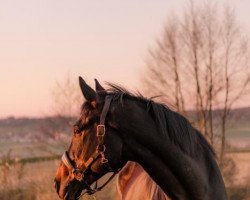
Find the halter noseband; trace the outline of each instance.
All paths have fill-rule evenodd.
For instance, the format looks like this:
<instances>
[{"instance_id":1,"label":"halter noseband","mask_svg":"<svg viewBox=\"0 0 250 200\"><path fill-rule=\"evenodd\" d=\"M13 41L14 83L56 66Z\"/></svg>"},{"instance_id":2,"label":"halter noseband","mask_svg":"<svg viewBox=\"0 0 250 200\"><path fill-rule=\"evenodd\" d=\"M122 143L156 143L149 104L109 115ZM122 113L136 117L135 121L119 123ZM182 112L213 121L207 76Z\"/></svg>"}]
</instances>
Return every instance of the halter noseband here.
<instances>
[{"instance_id":1,"label":"halter noseband","mask_svg":"<svg viewBox=\"0 0 250 200\"><path fill-rule=\"evenodd\" d=\"M81 196L86 193L90 194L94 194L95 192L99 191L109 183L120 170L120 169L114 171L112 175L102 186L98 187L97 184L97 180L95 181L96 183L94 188L91 187L84 179L84 174L91 166L97 159L101 157L101 162L107 169L111 171L111 169L112 169L108 163L108 159L106 158L104 153L106 149L106 147L104 144L104 137L106 132L105 125L105 121L110 105L112 101L112 96L108 95L107 97L106 95L104 106L101 113L99 125L97 125L97 132L96 134L98 142L96 149L96 150L84 164L85 165L80 168L78 168L73 165L67 151L63 154L61 159L64 164L67 168L71 170L77 180L82 182L86 188L87 191L81 195Z\"/></svg>"}]
</instances>

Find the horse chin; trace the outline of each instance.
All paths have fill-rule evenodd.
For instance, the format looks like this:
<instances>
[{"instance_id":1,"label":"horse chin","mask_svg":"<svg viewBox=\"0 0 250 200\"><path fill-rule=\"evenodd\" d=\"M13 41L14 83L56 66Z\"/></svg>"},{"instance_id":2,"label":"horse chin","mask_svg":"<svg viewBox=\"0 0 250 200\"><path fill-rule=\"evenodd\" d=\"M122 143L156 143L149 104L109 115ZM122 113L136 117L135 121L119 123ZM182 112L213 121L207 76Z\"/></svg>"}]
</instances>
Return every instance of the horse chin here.
<instances>
[{"instance_id":1,"label":"horse chin","mask_svg":"<svg viewBox=\"0 0 250 200\"><path fill-rule=\"evenodd\" d=\"M80 197L79 198L80 194L82 193L79 193L79 195L73 195L68 192L67 192L64 198L64 200L78 200Z\"/></svg>"},{"instance_id":2,"label":"horse chin","mask_svg":"<svg viewBox=\"0 0 250 200\"><path fill-rule=\"evenodd\" d=\"M80 198L81 192L83 190L79 190L79 191L73 193L69 192L66 193L64 199L65 200L78 200Z\"/></svg>"},{"instance_id":3,"label":"horse chin","mask_svg":"<svg viewBox=\"0 0 250 200\"><path fill-rule=\"evenodd\" d=\"M66 191L65 195L63 199L66 200L78 200L80 196L83 189L84 189L81 183L77 181L75 181L69 185Z\"/></svg>"}]
</instances>

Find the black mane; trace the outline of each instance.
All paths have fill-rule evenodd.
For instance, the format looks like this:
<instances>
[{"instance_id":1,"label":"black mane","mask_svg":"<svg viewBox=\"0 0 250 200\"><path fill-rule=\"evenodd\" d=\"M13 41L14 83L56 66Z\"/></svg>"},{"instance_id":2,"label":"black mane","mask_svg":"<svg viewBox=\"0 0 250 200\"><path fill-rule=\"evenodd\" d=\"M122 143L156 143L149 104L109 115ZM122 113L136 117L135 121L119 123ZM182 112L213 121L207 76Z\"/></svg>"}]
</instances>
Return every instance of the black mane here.
<instances>
[{"instance_id":1,"label":"black mane","mask_svg":"<svg viewBox=\"0 0 250 200\"><path fill-rule=\"evenodd\" d=\"M154 102L152 98L148 99L138 92L137 94L134 94L122 87L114 84L108 83L110 88L107 90L110 95L113 95L113 99L120 101L121 105L125 97L126 98L135 101L141 102L146 104L147 110L152 116L158 128L158 132L167 139L171 141L176 145L186 154L192 157L195 157L202 152L206 155L210 155L215 156L214 150L201 133L191 125L189 121L185 117L174 111L173 111L167 106L161 103Z\"/></svg>"}]
</instances>

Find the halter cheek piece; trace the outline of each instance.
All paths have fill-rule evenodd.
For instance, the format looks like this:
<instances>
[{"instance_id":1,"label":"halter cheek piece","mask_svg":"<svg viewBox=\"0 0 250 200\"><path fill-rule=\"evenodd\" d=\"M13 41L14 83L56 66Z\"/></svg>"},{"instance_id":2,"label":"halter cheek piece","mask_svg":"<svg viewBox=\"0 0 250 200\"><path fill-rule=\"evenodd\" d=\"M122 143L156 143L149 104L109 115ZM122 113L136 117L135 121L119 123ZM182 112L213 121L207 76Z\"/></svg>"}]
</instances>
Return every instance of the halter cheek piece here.
<instances>
[{"instance_id":1,"label":"halter cheek piece","mask_svg":"<svg viewBox=\"0 0 250 200\"><path fill-rule=\"evenodd\" d=\"M111 168L105 155L106 146L104 144L104 137L106 132L105 125L105 120L112 100L112 96L106 96L104 105L100 118L100 122L98 126L97 124L97 133L96 133L98 144L96 148L96 150L84 164L85 165L80 168L78 168L73 165L67 151L63 154L61 159L67 168L71 170L73 174L75 179L82 182L86 188L86 192L81 195L81 196L86 193L90 194L94 194L95 192L99 191L107 185L114 177L120 170L120 169L113 171L113 173L110 177L102 186L98 187L97 184L97 179L95 182L95 187L93 189L84 179L84 173L88 170L92 171L91 170L90 168L93 163L99 158L101 158L101 164L110 171L112 171L112 168Z\"/></svg>"}]
</instances>

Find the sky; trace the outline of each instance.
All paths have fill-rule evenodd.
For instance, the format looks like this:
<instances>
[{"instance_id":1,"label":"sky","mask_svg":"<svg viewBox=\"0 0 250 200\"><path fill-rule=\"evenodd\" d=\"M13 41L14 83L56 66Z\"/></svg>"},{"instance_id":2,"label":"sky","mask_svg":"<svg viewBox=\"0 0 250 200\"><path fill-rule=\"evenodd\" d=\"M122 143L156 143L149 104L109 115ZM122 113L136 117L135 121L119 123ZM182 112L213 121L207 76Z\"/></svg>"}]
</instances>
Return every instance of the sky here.
<instances>
[{"instance_id":1,"label":"sky","mask_svg":"<svg viewBox=\"0 0 250 200\"><path fill-rule=\"evenodd\" d=\"M188 0L128 0L124 1L118 0L76 0L72 1L66 0L0 0L0 93L0 118L11 116L24 117L44 116L51 113L52 97L52 90L56 83L62 81L69 74L77 81L80 74L92 87L96 77L102 84L106 81L120 84L130 89L141 90L141 77L145 68L145 61L149 47L154 44L155 39L160 36L164 23L169 15L183 11ZM250 30L250 0L220 0L220 2L228 2L235 8L239 21L243 24L247 31Z\"/></svg>"}]
</instances>

